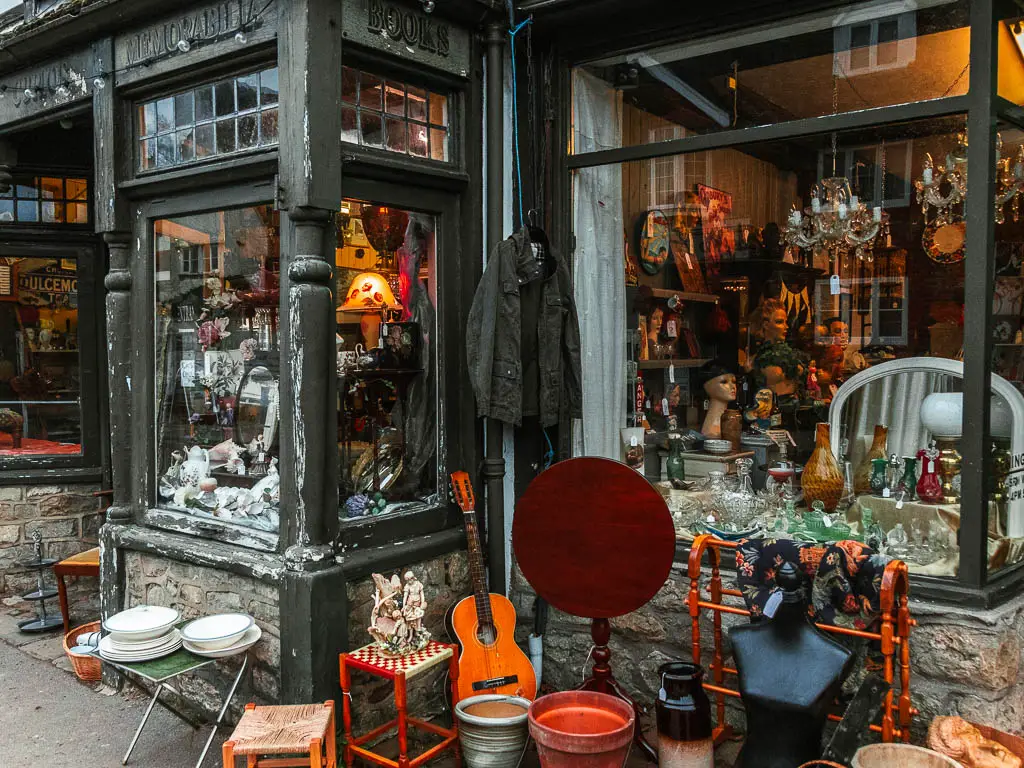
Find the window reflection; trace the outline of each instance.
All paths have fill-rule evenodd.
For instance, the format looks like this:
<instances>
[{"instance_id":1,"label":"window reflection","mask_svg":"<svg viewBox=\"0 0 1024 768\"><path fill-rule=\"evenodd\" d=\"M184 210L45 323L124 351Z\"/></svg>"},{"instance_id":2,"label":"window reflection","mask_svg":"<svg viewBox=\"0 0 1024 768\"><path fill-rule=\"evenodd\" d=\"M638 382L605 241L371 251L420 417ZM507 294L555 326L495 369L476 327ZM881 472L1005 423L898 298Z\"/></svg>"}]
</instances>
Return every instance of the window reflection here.
<instances>
[{"instance_id":1,"label":"window reflection","mask_svg":"<svg viewBox=\"0 0 1024 768\"><path fill-rule=\"evenodd\" d=\"M342 518L352 519L402 511L438 502L438 456L436 315L437 311L435 220L431 215L346 198L339 213L336 270L339 394L338 433L340 469L339 477Z\"/></svg>"},{"instance_id":2,"label":"window reflection","mask_svg":"<svg viewBox=\"0 0 1024 768\"><path fill-rule=\"evenodd\" d=\"M161 507L268 531L276 531L279 525L278 418L278 330L279 266L278 214L269 206L257 206L155 220L153 227L156 297L155 317L157 501Z\"/></svg>"}]
</instances>

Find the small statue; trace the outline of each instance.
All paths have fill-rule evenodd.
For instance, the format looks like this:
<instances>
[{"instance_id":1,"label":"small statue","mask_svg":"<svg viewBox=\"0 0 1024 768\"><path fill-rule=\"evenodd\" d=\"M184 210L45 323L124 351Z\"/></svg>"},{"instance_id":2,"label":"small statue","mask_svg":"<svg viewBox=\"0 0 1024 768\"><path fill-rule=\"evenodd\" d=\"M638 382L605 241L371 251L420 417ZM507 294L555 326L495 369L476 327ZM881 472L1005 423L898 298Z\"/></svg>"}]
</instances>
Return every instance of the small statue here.
<instances>
[{"instance_id":1,"label":"small statue","mask_svg":"<svg viewBox=\"0 0 1024 768\"><path fill-rule=\"evenodd\" d=\"M746 410L744 413L745 420L750 422L751 427L757 431L763 432L773 427L771 420L774 401L774 396L771 390L767 388L762 388L757 391L754 396L754 405Z\"/></svg>"},{"instance_id":2,"label":"small statue","mask_svg":"<svg viewBox=\"0 0 1024 768\"><path fill-rule=\"evenodd\" d=\"M371 574L375 585L374 605L371 611L369 632L376 642L379 649L385 655L401 656L425 648L430 639L430 633L422 627L422 620L427 606L422 585L409 570L405 575L405 587L397 574L392 575L390 581L380 574Z\"/></svg>"},{"instance_id":3,"label":"small statue","mask_svg":"<svg viewBox=\"0 0 1024 768\"><path fill-rule=\"evenodd\" d=\"M948 756L957 761L967 768L1021 768L1022 760L996 741L985 738L979 729L957 716L938 716L933 719L928 731L927 744L932 750Z\"/></svg>"}]
</instances>

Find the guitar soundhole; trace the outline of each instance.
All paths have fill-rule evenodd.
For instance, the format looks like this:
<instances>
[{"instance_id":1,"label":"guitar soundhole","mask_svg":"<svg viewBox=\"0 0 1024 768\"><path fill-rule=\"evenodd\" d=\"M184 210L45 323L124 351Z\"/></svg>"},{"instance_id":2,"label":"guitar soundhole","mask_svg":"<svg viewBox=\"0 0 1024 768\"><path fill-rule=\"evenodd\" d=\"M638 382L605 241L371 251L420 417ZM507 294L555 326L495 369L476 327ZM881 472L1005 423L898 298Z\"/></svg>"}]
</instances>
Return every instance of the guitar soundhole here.
<instances>
[{"instance_id":1,"label":"guitar soundhole","mask_svg":"<svg viewBox=\"0 0 1024 768\"><path fill-rule=\"evenodd\" d=\"M493 625L486 625L480 624L477 628L477 639L484 645L492 645L497 639L495 629Z\"/></svg>"}]
</instances>

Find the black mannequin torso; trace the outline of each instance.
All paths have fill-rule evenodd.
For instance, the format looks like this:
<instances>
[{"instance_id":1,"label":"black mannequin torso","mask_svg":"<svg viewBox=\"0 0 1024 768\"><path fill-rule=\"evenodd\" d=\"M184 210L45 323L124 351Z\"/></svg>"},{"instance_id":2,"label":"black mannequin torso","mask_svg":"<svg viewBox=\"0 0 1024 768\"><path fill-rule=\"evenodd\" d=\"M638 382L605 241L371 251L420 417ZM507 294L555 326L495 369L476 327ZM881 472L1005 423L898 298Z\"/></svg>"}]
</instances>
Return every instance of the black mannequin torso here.
<instances>
[{"instance_id":1,"label":"black mannequin torso","mask_svg":"<svg viewBox=\"0 0 1024 768\"><path fill-rule=\"evenodd\" d=\"M792 768L821 755L821 737L829 706L839 691L853 661L853 653L819 632L808 619L805 602L798 591L799 577L789 563L780 568L777 581L785 589L783 600L771 620L749 625L732 628L729 633L739 677L739 688L747 715L747 737L737 764L738 768Z\"/></svg>"}]
</instances>

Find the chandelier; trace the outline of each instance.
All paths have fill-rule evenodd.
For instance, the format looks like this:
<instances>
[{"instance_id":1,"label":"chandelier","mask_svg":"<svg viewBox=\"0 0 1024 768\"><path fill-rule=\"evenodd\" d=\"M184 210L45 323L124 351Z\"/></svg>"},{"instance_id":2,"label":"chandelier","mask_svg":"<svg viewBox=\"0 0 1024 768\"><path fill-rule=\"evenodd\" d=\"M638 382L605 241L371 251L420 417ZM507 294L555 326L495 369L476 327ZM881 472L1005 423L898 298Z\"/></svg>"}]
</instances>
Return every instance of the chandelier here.
<instances>
[{"instance_id":1,"label":"chandelier","mask_svg":"<svg viewBox=\"0 0 1024 768\"><path fill-rule=\"evenodd\" d=\"M875 240L888 226L888 216L879 205L869 209L852 191L849 180L845 177L833 176L819 181L811 190L811 206L802 210L795 205L786 224L782 229L783 241L791 246L812 251L816 256L827 255L831 266L852 253L861 261L872 261Z\"/></svg>"},{"instance_id":2,"label":"chandelier","mask_svg":"<svg viewBox=\"0 0 1024 768\"><path fill-rule=\"evenodd\" d=\"M922 176L914 182L925 223L929 224L929 208L935 208L935 222L941 225L962 218L963 211L956 215L952 208L965 202L967 191L967 133L959 133L956 138L956 147L945 155L944 167L936 167L930 154L926 153ZM1020 221L1020 197L1024 189L1024 145L1018 146L1015 157L1002 157L1003 142L1001 134L996 134L995 208L994 213L995 223L1000 224L1005 223L1005 205L1010 202L1014 222Z\"/></svg>"}]
</instances>

